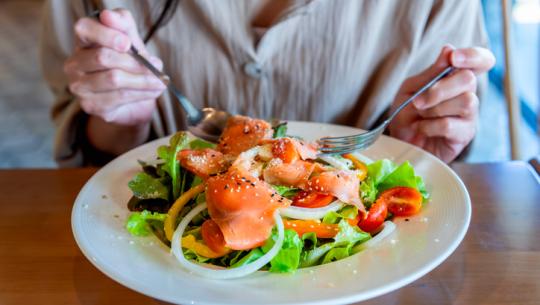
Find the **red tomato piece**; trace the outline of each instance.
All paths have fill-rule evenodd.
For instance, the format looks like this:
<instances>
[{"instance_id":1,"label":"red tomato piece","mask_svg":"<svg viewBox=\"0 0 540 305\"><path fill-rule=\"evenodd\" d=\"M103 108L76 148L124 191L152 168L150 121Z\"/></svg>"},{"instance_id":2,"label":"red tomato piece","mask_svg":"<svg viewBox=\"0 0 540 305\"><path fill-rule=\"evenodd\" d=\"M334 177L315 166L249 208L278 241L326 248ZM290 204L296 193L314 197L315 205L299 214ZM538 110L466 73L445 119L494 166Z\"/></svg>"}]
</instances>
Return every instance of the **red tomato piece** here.
<instances>
[{"instance_id":1,"label":"red tomato piece","mask_svg":"<svg viewBox=\"0 0 540 305\"><path fill-rule=\"evenodd\" d=\"M300 207L309 208L318 208L326 206L333 202L335 199L335 197L331 195L312 192L300 191L293 199L292 205Z\"/></svg>"},{"instance_id":2,"label":"red tomato piece","mask_svg":"<svg viewBox=\"0 0 540 305\"><path fill-rule=\"evenodd\" d=\"M207 246L214 252L219 253L227 252L227 248L224 246L226 245L224 237L218 225L212 220L208 218L202 225L201 230L201 234L204 241Z\"/></svg>"},{"instance_id":3,"label":"red tomato piece","mask_svg":"<svg viewBox=\"0 0 540 305\"><path fill-rule=\"evenodd\" d=\"M379 198L370 208L366 218L357 225L364 231L370 233L376 232L379 227L383 224L386 218L388 213L387 202Z\"/></svg>"},{"instance_id":4,"label":"red tomato piece","mask_svg":"<svg viewBox=\"0 0 540 305\"><path fill-rule=\"evenodd\" d=\"M396 187L383 191L378 199L387 202L388 210L396 216L411 216L417 214L420 210L422 206L422 195L419 191L414 188L408 187Z\"/></svg>"}]
</instances>

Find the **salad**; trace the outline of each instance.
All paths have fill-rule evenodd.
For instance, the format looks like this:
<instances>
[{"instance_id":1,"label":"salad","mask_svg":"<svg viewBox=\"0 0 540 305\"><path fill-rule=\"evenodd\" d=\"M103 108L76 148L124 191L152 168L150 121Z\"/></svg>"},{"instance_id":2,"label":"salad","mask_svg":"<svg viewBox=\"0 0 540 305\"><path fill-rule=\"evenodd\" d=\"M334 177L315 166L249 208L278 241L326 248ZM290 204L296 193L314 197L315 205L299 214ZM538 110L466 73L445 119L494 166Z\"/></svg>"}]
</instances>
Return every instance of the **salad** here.
<instances>
[{"instance_id":1,"label":"salad","mask_svg":"<svg viewBox=\"0 0 540 305\"><path fill-rule=\"evenodd\" d=\"M157 148L157 159L151 162L138 161L142 168L128 184L134 195L127 204L131 212L125 227L133 236L146 236L153 234L168 247L182 266L194 273L210 278L219 279L238 278L260 270L282 273L291 273L298 269L333 262L352 255L378 242L395 229L392 219L396 217L407 217L419 213L428 196L422 178L416 175L410 163L397 164L387 159L372 161L358 153L320 157L317 153L317 145L287 134L287 123L281 123L274 126L265 121L236 115L230 119L217 145L195 138L182 131L171 137L169 144Z\"/></svg>"}]
</instances>

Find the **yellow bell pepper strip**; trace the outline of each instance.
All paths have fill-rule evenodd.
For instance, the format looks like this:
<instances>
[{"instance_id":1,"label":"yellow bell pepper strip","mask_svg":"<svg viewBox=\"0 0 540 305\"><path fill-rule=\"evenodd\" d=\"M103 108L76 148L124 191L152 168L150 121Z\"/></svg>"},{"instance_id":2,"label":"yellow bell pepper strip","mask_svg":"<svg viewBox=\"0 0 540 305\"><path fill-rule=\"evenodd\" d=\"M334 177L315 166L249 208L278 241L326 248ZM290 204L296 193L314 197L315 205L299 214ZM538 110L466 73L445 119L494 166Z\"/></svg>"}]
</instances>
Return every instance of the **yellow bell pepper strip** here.
<instances>
[{"instance_id":1,"label":"yellow bell pepper strip","mask_svg":"<svg viewBox=\"0 0 540 305\"><path fill-rule=\"evenodd\" d=\"M358 176L359 180L362 181L367 177L368 169L366 165L366 164L359 160L351 154L349 153L347 154L343 154L343 157L350 160L353 164L355 168L359 171Z\"/></svg>"},{"instance_id":2,"label":"yellow bell pepper strip","mask_svg":"<svg viewBox=\"0 0 540 305\"><path fill-rule=\"evenodd\" d=\"M203 191L204 191L206 186L204 183L196 186L190 189L179 197L174 203L168 211L167 216L164 223L164 230L167 238L170 242L174 233L176 221L178 215L187 202Z\"/></svg>"},{"instance_id":3,"label":"yellow bell pepper strip","mask_svg":"<svg viewBox=\"0 0 540 305\"><path fill-rule=\"evenodd\" d=\"M230 248L226 248L221 252L215 252L206 245L202 243L197 241L193 235L188 235L182 238L182 247L194 251L197 255L209 258L216 258L224 256L232 251Z\"/></svg>"}]
</instances>

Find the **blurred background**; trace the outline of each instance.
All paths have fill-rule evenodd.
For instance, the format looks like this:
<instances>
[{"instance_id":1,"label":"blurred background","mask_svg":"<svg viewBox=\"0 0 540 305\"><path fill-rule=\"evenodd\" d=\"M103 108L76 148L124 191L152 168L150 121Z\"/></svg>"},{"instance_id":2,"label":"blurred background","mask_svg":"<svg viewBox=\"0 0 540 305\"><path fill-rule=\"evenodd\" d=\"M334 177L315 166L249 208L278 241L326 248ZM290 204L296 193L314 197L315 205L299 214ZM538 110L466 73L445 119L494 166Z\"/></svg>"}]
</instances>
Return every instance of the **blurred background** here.
<instances>
[{"instance_id":1,"label":"blurred background","mask_svg":"<svg viewBox=\"0 0 540 305\"><path fill-rule=\"evenodd\" d=\"M49 111L53 98L41 76L38 52L42 0L0 0L0 70L0 168L55 167L56 165L52 159L52 146L54 135L54 127L49 115ZM539 126L540 94L540 0L516 0L512 2L511 19L512 23L511 44L513 69L513 78L518 104L521 108L517 125L520 139L520 159L527 160L540 154ZM502 9L501 1L491 0L483 0L485 20L491 43L491 47L497 58L497 65L489 74L490 83L488 93L482 102L479 131L473 144L471 153L466 161L471 162L483 162L507 160L511 159L510 138L508 127L508 113L503 81L505 70L504 59Z\"/></svg>"}]
</instances>

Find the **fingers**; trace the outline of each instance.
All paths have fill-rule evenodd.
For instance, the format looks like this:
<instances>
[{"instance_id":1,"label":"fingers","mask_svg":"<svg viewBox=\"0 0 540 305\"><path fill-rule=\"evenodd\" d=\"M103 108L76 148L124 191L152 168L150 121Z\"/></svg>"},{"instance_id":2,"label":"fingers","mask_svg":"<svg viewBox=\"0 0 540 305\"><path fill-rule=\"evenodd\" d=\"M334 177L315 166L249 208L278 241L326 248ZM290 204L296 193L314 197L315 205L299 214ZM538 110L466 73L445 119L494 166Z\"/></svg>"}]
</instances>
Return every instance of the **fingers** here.
<instances>
[{"instance_id":1,"label":"fingers","mask_svg":"<svg viewBox=\"0 0 540 305\"><path fill-rule=\"evenodd\" d=\"M67 75L74 76L79 76L85 73L89 73L111 69L120 69L132 73L148 73L147 68L140 64L129 54L116 51L112 49L101 47L102 48L82 49L80 50L67 60L64 66L64 71ZM150 60L158 69L162 69L162 62L158 59L152 56Z\"/></svg>"},{"instance_id":2,"label":"fingers","mask_svg":"<svg viewBox=\"0 0 540 305\"><path fill-rule=\"evenodd\" d=\"M443 117L441 118L420 120L414 123L418 133L429 138L434 138L438 137L446 139L451 143L468 144L472 139L476 132L475 121L453 117Z\"/></svg>"},{"instance_id":3,"label":"fingers","mask_svg":"<svg viewBox=\"0 0 540 305\"><path fill-rule=\"evenodd\" d=\"M76 23L74 27L75 34L79 42L79 46L86 47L97 45L113 49L123 53L130 49L131 42L130 38L126 34L114 29L110 28L91 18L81 18Z\"/></svg>"},{"instance_id":4,"label":"fingers","mask_svg":"<svg viewBox=\"0 0 540 305\"><path fill-rule=\"evenodd\" d=\"M478 97L474 94L470 92L466 92L454 98L445 101L441 103L434 107L424 110L420 110L418 113L422 118L427 119L437 118L442 117L449 116L462 118L467 119L475 119L478 114L479 102Z\"/></svg>"},{"instance_id":5,"label":"fingers","mask_svg":"<svg viewBox=\"0 0 540 305\"><path fill-rule=\"evenodd\" d=\"M86 113L104 118L109 113L122 106L148 100L155 100L160 96L162 91L158 90L131 90L124 89L112 91L97 93L90 92L82 94L80 98L81 107Z\"/></svg>"},{"instance_id":6,"label":"fingers","mask_svg":"<svg viewBox=\"0 0 540 305\"><path fill-rule=\"evenodd\" d=\"M100 20L104 25L121 32L127 34L134 46L139 50L145 54L145 47L143 42L139 35L135 20L132 15L128 10L122 9L116 9L114 10L105 10L100 13Z\"/></svg>"},{"instance_id":7,"label":"fingers","mask_svg":"<svg viewBox=\"0 0 540 305\"><path fill-rule=\"evenodd\" d=\"M458 49L451 52L450 61L452 65L457 68L465 69L469 69L477 74L485 72L489 70L494 66L495 62L495 58L492 52L487 49L478 47L468 48Z\"/></svg>"},{"instance_id":8,"label":"fingers","mask_svg":"<svg viewBox=\"0 0 540 305\"><path fill-rule=\"evenodd\" d=\"M117 107L104 112L94 115L95 117L99 117L104 121L108 123L114 123L119 125L134 126L140 126L140 124L146 123L151 119L153 111L155 107L156 102L155 98L150 100L143 100L124 104Z\"/></svg>"},{"instance_id":9,"label":"fingers","mask_svg":"<svg viewBox=\"0 0 540 305\"><path fill-rule=\"evenodd\" d=\"M82 95L89 92L102 92L123 89L150 90L164 90L165 86L158 78L151 74L134 74L118 69L111 69L105 71L81 75L76 81L71 82L69 89L77 95Z\"/></svg>"},{"instance_id":10,"label":"fingers","mask_svg":"<svg viewBox=\"0 0 540 305\"><path fill-rule=\"evenodd\" d=\"M469 70L458 70L458 71L447 77L441 80L434 85L426 92L416 99L413 103L416 108L420 110L424 110L435 106L445 101L467 92L476 92L477 82L476 76Z\"/></svg>"}]
</instances>

